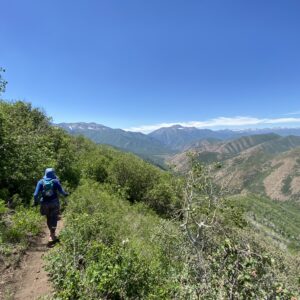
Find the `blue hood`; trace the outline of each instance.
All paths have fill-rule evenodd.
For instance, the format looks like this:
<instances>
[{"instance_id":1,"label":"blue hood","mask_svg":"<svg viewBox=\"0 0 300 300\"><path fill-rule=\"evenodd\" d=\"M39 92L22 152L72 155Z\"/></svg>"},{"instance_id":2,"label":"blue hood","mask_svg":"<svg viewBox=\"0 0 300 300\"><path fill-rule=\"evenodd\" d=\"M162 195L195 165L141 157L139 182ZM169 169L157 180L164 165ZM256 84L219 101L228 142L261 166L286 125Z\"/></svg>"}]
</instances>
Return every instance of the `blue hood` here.
<instances>
[{"instance_id":1,"label":"blue hood","mask_svg":"<svg viewBox=\"0 0 300 300\"><path fill-rule=\"evenodd\" d=\"M45 177L44 175L43 179L57 179L55 172L56 171L52 168L47 168L45 171Z\"/></svg>"}]
</instances>

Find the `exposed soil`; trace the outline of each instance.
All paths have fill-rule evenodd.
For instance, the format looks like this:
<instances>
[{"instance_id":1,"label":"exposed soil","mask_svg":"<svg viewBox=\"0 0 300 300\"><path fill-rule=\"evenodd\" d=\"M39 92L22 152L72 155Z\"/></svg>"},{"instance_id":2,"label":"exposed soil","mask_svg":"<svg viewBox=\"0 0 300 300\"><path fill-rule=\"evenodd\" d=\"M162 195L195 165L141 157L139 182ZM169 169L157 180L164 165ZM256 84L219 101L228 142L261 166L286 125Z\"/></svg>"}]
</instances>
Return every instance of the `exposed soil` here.
<instances>
[{"instance_id":1,"label":"exposed soil","mask_svg":"<svg viewBox=\"0 0 300 300\"><path fill-rule=\"evenodd\" d=\"M19 268L11 272L11 279L7 283L6 290L2 292L2 296L0 293L0 299L30 300L45 299L51 299L52 289L51 284L48 280L47 272L44 269L45 261L44 263L43 257L50 247L48 243L49 233L45 226L44 232L40 236L26 252L20 264ZM63 222L61 220L58 224L58 234L63 226Z\"/></svg>"}]
</instances>

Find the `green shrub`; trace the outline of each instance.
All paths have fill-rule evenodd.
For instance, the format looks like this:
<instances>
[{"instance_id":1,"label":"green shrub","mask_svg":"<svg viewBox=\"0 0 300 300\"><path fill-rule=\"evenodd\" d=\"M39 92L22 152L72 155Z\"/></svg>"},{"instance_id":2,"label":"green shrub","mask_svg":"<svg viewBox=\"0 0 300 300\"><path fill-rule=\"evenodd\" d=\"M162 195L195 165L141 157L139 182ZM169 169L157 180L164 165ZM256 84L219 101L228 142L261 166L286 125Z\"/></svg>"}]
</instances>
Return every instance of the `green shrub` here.
<instances>
[{"instance_id":1,"label":"green shrub","mask_svg":"<svg viewBox=\"0 0 300 300\"><path fill-rule=\"evenodd\" d=\"M40 179L46 167L56 167L58 173L63 181L68 181L70 185L76 186L79 182L80 172L76 168L77 158L76 147L73 142L73 138L66 134L63 130L55 128L50 124L50 119L40 110L32 107L31 104L19 101L12 103L0 101L0 154L1 158L0 167L0 195L6 202L15 194L20 195L23 203L27 204L30 202L35 184Z\"/></svg>"},{"instance_id":2,"label":"green shrub","mask_svg":"<svg viewBox=\"0 0 300 300\"><path fill-rule=\"evenodd\" d=\"M4 201L0 199L0 216L8 212L8 210L7 206L6 206Z\"/></svg>"},{"instance_id":3,"label":"green shrub","mask_svg":"<svg viewBox=\"0 0 300 300\"><path fill-rule=\"evenodd\" d=\"M109 182L117 186L121 186L123 188L127 191L128 199L133 202L140 201L142 200L145 193L151 188L152 188L157 181L160 174L158 169L145 162L138 158L132 155L128 154L119 154L112 162L109 172Z\"/></svg>"},{"instance_id":4,"label":"green shrub","mask_svg":"<svg viewBox=\"0 0 300 300\"><path fill-rule=\"evenodd\" d=\"M85 159L82 165L82 174L86 177L92 179L101 183L105 182L108 176L108 173L109 159L102 154L99 150L100 149L96 149L96 151L93 151L89 153L88 158L85 158Z\"/></svg>"},{"instance_id":5,"label":"green shrub","mask_svg":"<svg viewBox=\"0 0 300 300\"><path fill-rule=\"evenodd\" d=\"M156 184L143 195L143 201L146 203L160 215L165 216L174 216L178 211L180 209L181 203L182 184L180 180L167 173L164 173L159 176Z\"/></svg>"},{"instance_id":6,"label":"green shrub","mask_svg":"<svg viewBox=\"0 0 300 300\"><path fill-rule=\"evenodd\" d=\"M42 227L41 226L42 218L36 210L23 208L21 207L12 215L9 221L9 226L7 226L6 231L4 235L4 239L9 242L26 242L28 237L37 235L41 231Z\"/></svg>"},{"instance_id":7,"label":"green shrub","mask_svg":"<svg viewBox=\"0 0 300 300\"><path fill-rule=\"evenodd\" d=\"M20 206L14 214L5 207L1 201L0 204L0 209L2 213L0 213L0 260L1 264L8 266L13 266L18 262L23 251L28 247L30 239L31 238L36 235L40 232L42 228L41 224L42 218L36 210L28 209L21 207Z\"/></svg>"},{"instance_id":8,"label":"green shrub","mask_svg":"<svg viewBox=\"0 0 300 300\"><path fill-rule=\"evenodd\" d=\"M242 205L236 205L235 201L221 201L218 187L211 182L205 168L198 163L193 167L189 184L183 191L183 180L160 170L133 155L120 152L110 147L97 145L82 137L72 137L51 125L50 120L41 110L33 108L30 104L19 101L14 103L0 102L0 200L0 233L0 258L1 264L18 247L26 247L31 236L40 233L42 219L37 210L28 208L36 182L42 175L46 167L55 167L60 178L68 189L73 191L65 216L65 227L61 234L61 243L50 252L47 259L48 272L56 290L56 299L246 299L250 298L273 299L290 299L297 296L297 283L299 286L299 256L284 255L268 244L270 240L254 231L243 213L251 210L255 220L260 221L265 228L270 229L283 236L288 242L288 246L297 251L299 242L298 229L299 218L294 206L289 203L279 204L259 199L251 199ZM14 212L4 205L13 202ZM286 180L286 193L291 179ZM250 209L253 203L256 209ZM173 216L179 216L176 222Z\"/></svg>"},{"instance_id":9,"label":"green shrub","mask_svg":"<svg viewBox=\"0 0 300 300\"><path fill-rule=\"evenodd\" d=\"M175 226L168 226L170 235L161 235L161 229L164 225L163 221L143 204L132 205L107 191L101 186L91 181L85 181L71 197L65 220L65 228L61 235L61 246L53 250L48 257L48 269L52 280L56 288L57 297L61 299L99 299L103 298L120 299L149 299L154 295L168 296L175 294L178 285L171 275L174 270L179 270L182 263L175 259L178 248L170 245L173 236L179 236Z\"/></svg>"}]
</instances>

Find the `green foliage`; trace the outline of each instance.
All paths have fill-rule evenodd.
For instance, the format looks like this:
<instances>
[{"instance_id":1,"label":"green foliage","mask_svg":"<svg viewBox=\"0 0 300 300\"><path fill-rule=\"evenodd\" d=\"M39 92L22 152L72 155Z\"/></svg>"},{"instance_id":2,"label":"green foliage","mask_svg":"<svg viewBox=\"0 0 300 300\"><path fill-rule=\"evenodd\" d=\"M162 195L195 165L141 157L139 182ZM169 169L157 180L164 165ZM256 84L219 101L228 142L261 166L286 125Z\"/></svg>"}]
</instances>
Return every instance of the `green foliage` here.
<instances>
[{"instance_id":1,"label":"green foliage","mask_svg":"<svg viewBox=\"0 0 300 300\"><path fill-rule=\"evenodd\" d=\"M75 154L75 150L71 142L71 138L61 130L54 128L50 125L50 121L40 109L33 108L30 104L22 102L9 103L1 101L0 104L0 150L1 159L0 166L0 191L5 189L9 198L16 194L20 195L24 203L29 203L32 196L34 186L43 173L45 168L50 166L55 167L60 175L62 180L67 180L71 184L76 185L79 177L78 171L74 168Z\"/></svg>"},{"instance_id":2,"label":"green foliage","mask_svg":"<svg viewBox=\"0 0 300 300\"><path fill-rule=\"evenodd\" d=\"M181 200L180 202L182 191L182 180L171 175L172 174L164 173L159 176L158 181L152 188L147 191L143 197L143 201L149 205L152 208L159 214L163 216L171 216L178 212L181 206Z\"/></svg>"},{"instance_id":3,"label":"green foliage","mask_svg":"<svg viewBox=\"0 0 300 300\"><path fill-rule=\"evenodd\" d=\"M109 162L108 158L99 153L101 151L94 151L96 152L89 153L89 155L90 159L85 161L82 170L85 176L101 183L105 182L107 180L108 174L108 170Z\"/></svg>"},{"instance_id":4,"label":"green foliage","mask_svg":"<svg viewBox=\"0 0 300 300\"><path fill-rule=\"evenodd\" d=\"M11 223L7 231L6 235L6 239L12 242L18 242L22 241L26 242L27 237L37 235L41 230L41 224L42 218L37 210L29 209L20 207L12 216L11 219Z\"/></svg>"},{"instance_id":5,"label":"green foliage","mask_svg":"<svg viewBox=\"0 0 300 300\"><path fill-rule=\"evenodd\" d=\"M100 186L88 180L72 195L66 216L66 226L61 236L61 245L52 251L48 259L48 269L57 291L56 296L61 299L99 299L103 298L124 299L151 299L151 295L171 295L172 278L171 273L174 268L180 269L180 263L175 260L175 253L171 253L165 246L171 238L166 236L162 243L154 243L163 225L161 220L142 204L131 205ZM168 229L174 234L179 235L175 226Z\"/></svg>"},{"instance_id":6,"label":"green foliage","mask_svg":"<svg viewBox=\"0 0 300 300\"><path fill-rule=\"evenodd\" d=\"M0 199L0 216L8 212L8 208L6 206L4 201Z\"/></svg>"},{"instance_id":7,"label":"green foliage","mask_svg":"<svg viewBox=\"0 0 300 300\"><path fill-rule=\"evenodd\" d=\"M208 164L218 161L218 153L206 151L204 151L200 153L197 156L199 161L202 161L200 162Z\"/></svg>"},{"instance_id":8,"label":"green foliage","mask_svg":"<svg viewBox=\"0 0 300 300\"><path fill-rule=\"evenodd\" d=\"M80 172L77 166L77 160L76 143L74 143L72 138L63 131L55 128L50 123L50 119L40 110L32 107L31 104L19 101L15 102L8 102L0 101L0 199L5 200L0 202L0 261L3 261L3 265L13 263L18 260L19 255L28 245L32 237L40 232L42 219L37 211L28 209L36 183L42 176L45 168L50 167L56 168L61 180L68 186L74 188L80 180Z\"/></svg>"},{"instance_id":9,"label":"green foliage","mask_svg":"<svg viewBox=\"0 0 300 300\"><path fill-rule=\"evenodd\" d=\"M210 169L203 166L196 159L186 180L161 170L133 155L120 152L110 147L95 144L81 136L72 137L61 130L51 126L49 118L41 111L24 102L7 103L2 101L0 105L0 195L0 211L0 261L7 261L15 249L24 249L32 236L39 233L42 220L37 210L28 208L35 185L46 167L54 167L64 184L73 192L65 216L65 228L61 235L61 244L54 248L48 256L48 269L58 299L200 299L247 299L251 298L270 299L290 299L297 296L299 257L277 251L268 238L261 233L267 228L288 242L288 247L296 252L299 245L299 216L297 208L291 203L280 204L256 198L245 199L225 199L220 188L212 179ZM6 203L13 204L14 210L8 209ZM220 164L209 168L220 168Z\"/></svg>"},{"instance_id":10,"label":"green foliage","mask_svg":"<svg viewBox=\"0 0 300 300\"><path fill-rule=\"evenodd\" d=\"M42 227L41 224L42 218L37 210L31 209L27 209L23 207L19 207L15 212L10 212L4 204L4 202L0 202L0 262L2 261L4 265L17 262L18 258L19 257L15 255L28 247L29 239L40 232Z\"/></svg>"},{"instance_id":11,"label":"green foliage","mask_svg":"<svg viewBox=\"0 0 300 300\"><path fill-rule=\"evenodd\" d=\"M169 173L161 170L155 167L135 156L131 154L120 152L108 147L102 146L95 147L83 153L79 164L81 171L83 177L95 180L100 183L104 183L109 185L113 191L117 191L132 202L145 202L158 213L165 216L173 214L180 207L181 180L173 176Z\"/></svg>"},{"instance_id":12,"label":"green foliage","mask_svg":"<svg viewBox=\"0 0 300 300\"><path fill-rule=\"evenodd\" d=\"M1 73L5 72L5 68L4 70L1 66L0 69L0 97L2 93L5 92L6 84L7 86L7 81L3 79L3 78Z\"/></svg>"},{"instance_id":13,"label":"green foliage","mask_svg":"<svg viewBox=\"0 0 300 300\"><path fill-rule=\"evenodd\" d=\"M204 299L246 299L255 297L270 299L290 299L297 296L297 270L290 261L273 247L261 240L261 236L252 231L244 215L245 209L237 205L233 199L222 200L219 188L213 185L205 168L197 163L192 170L192 182L187 182L188 186L185 190L185 197L192 195L190 207L183 206L189 217L183 216L182 232L178 231L179 226L177 222L160 219L142 203L129 204L126 200L128 194L121 193L110 184L106 183L101 185L89 180L83 180L81 185L72 196L66 217L66 226L61 238L62 242L48 257L48 269L55 286L57 299L100 299L104 298L115 299L196 299L200 297ZM159 205L154 208L158 212L170 209L169 203L162 209L161 204L171 197L173 189L169 189L169 175L165 172L160 178L158 185L149 189L141 198L151 207L157 198ZM102 153L106 158L104 165L110 179L115 154L106 148ZM148 203L146 198L153 199ZM189 188L194 192L189 194ZM135 175L127 173L129 177Z\"/></svg>"},{"instance_id":14,"label":"green foliage","mask_svg":"<svg viewBox=\"0 0 300 300\"><path fill-rule=\"evenodd\" d=\"M75 190L81 178L92 179L107 186L110 192L121 195L134 202L145 202L162 214L168 215L170 207L175 207L176 197L172 189L174 180L169 175L163 175L163 172L133 155L122 153L110 147L97 145L82 137L71 137L62 130L52 126L48 117L40 110L31 106L31 104L19 101L15 102L0 101L0 199L4 200L0 208L4 215L1 221L0 230L2 253L8 253L12 247L26 247L31 236L37 234L36 223L39 219L35 219L30 210L23 209L23 204L26 208L30 204L35 185L47 167L54 167L64 186L70 191ZM14 214L6 208L6 204L18 211ZM159 194L157 186L165 187L166 191ZM29 223L25 223L28 216ZM149 191L156 188L154 192Z\"/></svg>"},{"instance_id":15,"label":"green foliage","mask_svg":"<svg viewBox=\"0 0 300 300\"><path fill-rule=\"evenodd\" d=\"M290 195L291 193L291 183L293 179L294 178L290 175L291 176L287 176L283 181L283 184L281 189L282 193L286 195Z\"/></svg>"},{"instance_id":16,"label":"green foliage","mask_svg":"<svg viewBox=\"0 0 300 300\"><path fill-rule=\"evenodd\" d=\"M41 230L41 222L42 218L36 210L20 207L15 213L7 215L3 218L2 222L2 226L4 226L4 230L1 231L2 240L12 243L15 242L24 242L26 243L28 236L33 236L38 234Z\"/></svg>"},{"instance_id":17,"label":"green foliage","mask_svg":"<svg viewBox=\"0 0 300 300\"><path fill-rule=\"evenodd\" d=\"M282 280L278 271L282 268L281 272L288 271L288 268L284 266L280 260L274 260L275 254L270 252L264 247L262 247L262 243L257 241L250 231L246 232L238 232L237 237L226 238L219 246L214 253L210 256L209 260L213 273L211 280L211 287L207 294L215 298L219 297L229 299L250 299L254 298L263 299L290 299L296 295L295 288L292 283L287 280Z\"/></svg>"},{"instance_id":18,"label":"green foliage","mask_svg":"<svg viewBox=\"0 0 300 300\"><path fill-rule=\"evenodd\" d=\"M291 262L288 255L284 255L273 246L261 239L261 235L254 232L243 215L243 208L236 206L233 200L225 200L219 187L214 184L211 170L205 167L192 157L192 168L188 174L184 197L185 201L183 209L184 213L182 228L186 236L186 246L187 252L186 257L188 274L186 278L190 298L217 299L250 299L254 298L263 299L290 299L299 295L298 282L299 275L295 276L297 268Z\"/></svg>"},{"instance_id":19,"label":"green foliage","mask_svg":"<svg viewBox=\"0 0 300 300\"><path fill-rule=\"evenodd\" d=\"M111 165L110 171L109 182L115 185L126 189L129 200L133 202L142 200L143 196L148 190L152 188L157 181L157 179L159 176L159 170L151 165L146 163L140 159L138 159L132 155L128 154L119 154L113 161Z\"/></svg>"},{"instance_id":20,"label":"green foliage","mask_svg":"<svg viewBox=\"0 0 300 300\"><path fill-rule=\"evenodd\" d=\"M225 223L227 227L230 227L243 229L247 228L248 224L248 223L245 217L245 210L243 206L237 205L235 201L229 198L230 199L227 198L220 209L220 213L219 217L224 225Z\"/></svg>"},{"instance_id":21,"label":"green foliage","mask_svg":"<svg viewBox=\"0 0 300 300\"><path fill-rule=\"evenodd\" d=\"M253 227L260 231L260 233L269 238L277 245L284 248L287 248L293 252L296 252L300 250L300 217L299 219L300 208L299 204L292 202L284 202L274 201L264 197L259 197L254 195L242 196L244 197L238 196L234 197L230 200L235 206L240 208L247 212L247 216L248 220Z\"/></svg>"}]
</instances>

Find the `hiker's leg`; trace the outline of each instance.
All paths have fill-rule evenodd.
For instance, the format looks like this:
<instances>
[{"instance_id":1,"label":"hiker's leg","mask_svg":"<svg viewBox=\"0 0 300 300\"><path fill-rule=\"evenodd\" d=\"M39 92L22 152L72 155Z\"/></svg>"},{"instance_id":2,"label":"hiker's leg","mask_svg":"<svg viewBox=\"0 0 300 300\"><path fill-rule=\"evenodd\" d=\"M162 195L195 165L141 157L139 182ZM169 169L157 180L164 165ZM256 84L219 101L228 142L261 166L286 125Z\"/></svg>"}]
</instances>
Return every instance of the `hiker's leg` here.
<instances>
[{"instance_id":1,"label":"hiker's leg","mask_svg":"<svg viewBox=\"0 0 300 300\"><path fill-rule=\"evenodd\" d=\"M51 220L51 216L49 214L45 217L47 217L47 225L50 232L51 232L52 224Z\"/></svg>"},{"instance_id":2,"label":"hiker's leg","mask_svg":"<svg viewBox=\"0 0 300 300\"><path fill-rule=\"evenodd\" d=\"M51 231L51 212L49 208L49 205L44 203L42 203L40 209L41 215L46 216L47 224L49 231Z\"/></svg>"},{"instance_id":3,"label":"hiker's leg","mask_svg":"<svg viewBox=\"0 0 300 300\"><path fill-rule=\"evenodd\" d=\"M55 238L55 233L57 226L59 210L59 206L57 205L56 205L52 207L51 208L49 220L49 222L50 228L49 226L51 236L54 238Z\"/></svg>"},{"instance_id":4,"label":"hiker's leg","mask_svg":"<svg viewBox=\"0 0 300 300\"><path fill-rule=\"evenodd\" d=\"M57 215L53 214L52 213L50 220L50 225L51 229L50 231L54 233L54 235L57 227Z\"/></svg>"}]
</instances>

